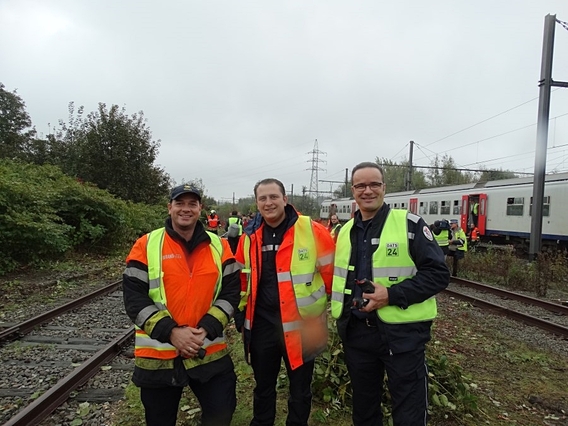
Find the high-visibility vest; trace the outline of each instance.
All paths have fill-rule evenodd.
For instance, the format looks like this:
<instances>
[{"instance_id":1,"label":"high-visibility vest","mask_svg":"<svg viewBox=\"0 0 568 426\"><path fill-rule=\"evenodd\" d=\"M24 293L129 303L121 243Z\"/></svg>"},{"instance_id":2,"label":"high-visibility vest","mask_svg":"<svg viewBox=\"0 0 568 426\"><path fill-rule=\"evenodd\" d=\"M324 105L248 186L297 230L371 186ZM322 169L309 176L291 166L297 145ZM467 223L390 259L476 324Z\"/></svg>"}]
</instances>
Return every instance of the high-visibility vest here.
<instances>
[{"instance_id":1,"label":"high-visibility vest","mask_svg":"<svg viewBox=\"0 0 568 426\"><path fill-rule=\"evenodd\" d=\"M162 249L166 233L164 227L147 234L147 242L146 249L148 264L149 296L153 301L158 311L147 321L157 322L165 316L172 316L168 310L166 291L164 285L162 266ZM178 356L176 348L168 343L164 343L152 338L136 325L135 346L135 356L163 360L171 360ZM199 284L204 292L211 291L212 297L207 306L202 306L200 310L205 314L210 311L221 289L222 281L222 258L223 248L219 237L208 232L211 241L210 246L212 257L218 271L217 281L209 283L205 282ZM184 359L185 368L190 368L213 361L228 353L225 337L221 336L212 341L206 338L202 347L206 352L204 359L192 358ZM223 322L227 322L225 314L213 315ZM226 302L222 301L223 306L226 310Z\"/></svg>"},{"instance_id":2,"label":"high-visibility vest","mask_svg":"<svg viewBox=\"0 0 568 426\"><path fill-rule=\"evenodd\" d=\"M409 253L408 240L408 228L407 223L409 219L417 223L420 217L402 209L390 209L380 237L379 244L372 257L372 281L385 287L390 287L416 275L417 269ZM331 307L332 316L337 319L341 317L343 311L345 295L350 295L352 290L346 287L348 271L354 271L355 266L349 264L352 250L350 236L354 222L354 218L344 225L339 235L336 247L332 290ZM405 309L392 305L385 306L376 310L378 316L384 323L408 323L434 320L437 314L436 298L432 297L423 302L410 305Z\"/></svg>"},{"instance_id":3,"label":"high-visibility vest","mask_svg":"<svg viewBox=\"0 0 568 426\"><path fill-rule=\"evenodd\" d=\"M479 203L475 202L472 206L472 212L474 215L478 215L478 211Z\"/></svg>"},{"instance_id":4,"label":"high-visibility vest","mask_svg":"<svg viewBox=\"0 0 568 426\"><path fill-rule=\"evenodd\" d=\"M219 224L219 218L217 214L216 214L209 216L207 222L208 220L208 226L211 228L217 228Z\"/></svg>"},{"instance_id":5,"label":"high-visibility vest","mask_svg":"<svg viewBox=\"0 0 568 426\"><path fill-rule=\"evenodd\" d=\"M461 239L465 243L461 246L456 246L457 250L461 250L462 251L467 252L467 237L465 233L461 228L457 228L457 229L452 231L452 239L455 240Z\"/></svg>"},{"instance_id":6,"label":"high-visibility vest","mask_svg":"<svg viewBox=\"0 0 568 426\"><path fill-rule=\"evenodd\" d=\"M342 225L339 223L338 223L334 225L330 231L330 233L331 237L335 240L336 239L340 229L341 229Z\"/></svg>"},{"instance_id":7,"label":"high-visibility vest","mask_svg":"<svg viewBox=\"0 0 568 426\"><path fill-rule=\"evenodd\" d=\"M449 230L441 230L440 234L436 235L435 233L432 233L435 239L440 247L447 246L449 245Z\"/></svg>"},{"instance_id":8,"label":"high-visibility vest","mask_svg":"<svg viewBox=\"0 0 568 426\"><path fill-rule=\"evenodd\" d=\"M231 224L237 224L239 227L239 236L242 235L243 228L241 219L238 217L232 216L228 218L228 223L229 227Z\"/></svg>"},{"instance_id":9,"label":"high-visibility vest","mask_svg":"<svg viewBox=\"0 0 568 426\"><path fill-rule=\"evenodd\" d=\"M277 248L276 265L281 316L285 345L290 366L293 370L301 366L304 362L304 358L302 338L302 328L307 320L314 319L319 324L323 338L327 336L326 312L327 298L324 282L318 270L318 266L331 264L333 260L332 245L330 249L330 253L322 256L318 251L310 217L300 215L292 228L286 231L282 244ZM261 226L252 236L246 235L243 242L244 265L242 271L247 277L247 288L242 295L247 305L244 328L250 332L253 326L253 322L258 283L260 279L261 258L256 257L258 253L262 253L258 236L262 236L263 230ZM293 239L288 238L288 232L293 232Z\"/></svg>"},{"instance_id":10,"label":"high-visibility vest","mask_svg":"<svg viewBox=\"0 0 568 426\"><path fill-rule=\"evenodd\" d=\"M479 228L476 227L472 228L470 234L470 238L472 242L477 241L478 241L479 238L478 229Z\"/></svg>"}]
</instances>

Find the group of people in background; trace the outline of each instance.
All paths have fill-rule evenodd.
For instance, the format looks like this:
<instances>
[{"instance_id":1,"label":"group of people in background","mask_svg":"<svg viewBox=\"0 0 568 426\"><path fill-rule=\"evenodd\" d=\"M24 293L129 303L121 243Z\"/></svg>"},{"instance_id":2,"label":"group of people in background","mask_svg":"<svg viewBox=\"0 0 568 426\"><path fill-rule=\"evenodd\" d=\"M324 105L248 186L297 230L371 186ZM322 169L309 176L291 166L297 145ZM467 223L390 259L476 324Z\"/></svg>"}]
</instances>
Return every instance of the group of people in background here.
<instances>
[{"instance_id":1,"label":"group of people in background","mask_svg":"<svg viewBox=\"0 0 568 426\"><path fill-rule=\"evenodd\" d=\"M458 273L459 260L463 259L469 247L474 247L479 241L479 232L476 224L477 220L471 221L469 225L468 234L460 227L458 219L452 219L448 220L442 219L431 224L430 228L434 235L436 241L444 253L444 256L452 258L452 276L456 277ZM474 217L477 219L477 215Z\"/></svg>"},{"instance_id":2,"label":"group of people in background","mask_svg":"<svg viewBox=\"0 0 568 426\"><path fill-rule=\"evenodd\" d=\"M276 388L282 361L290 383L286 425L308 425L312 396L311 385L316 357L325 350L328 339L328 305L343 344L344 356L351 381L353 401L352 419L355 426L383 425L381 405L386 381L391 398L393 425L426 425L428 416L428 373L424 347L431 337L431 325L437 313L435 295L448 285L450 276L444 257L430 229L422 218L405 210L390 209L384 202L386 187L383 169L372 161L355 165L351 174L353 195L359 207L353 219L342 225L333 217L329 229L301 214L289 203L283 182L273 178L262 179L253 187L258 213L245 224L234 210L226 225L227 236L233 230L241 235L221 239L209 221L206 226L199 220L202 208L200 191L191 185L181 185L172 190L168 207L169 215L163 227L138 239L127 258L123 281L124 301L127 313L136 326L134 383L140 387L147 425L175 425L182 389L189 385L201 405L201 424L207 426L229 425L236 406L236 377L224 332L231 318L242 335L246 362L251 365L255 380L251 425L273 425L276 418Z\"/></svg>"}]
</instances>

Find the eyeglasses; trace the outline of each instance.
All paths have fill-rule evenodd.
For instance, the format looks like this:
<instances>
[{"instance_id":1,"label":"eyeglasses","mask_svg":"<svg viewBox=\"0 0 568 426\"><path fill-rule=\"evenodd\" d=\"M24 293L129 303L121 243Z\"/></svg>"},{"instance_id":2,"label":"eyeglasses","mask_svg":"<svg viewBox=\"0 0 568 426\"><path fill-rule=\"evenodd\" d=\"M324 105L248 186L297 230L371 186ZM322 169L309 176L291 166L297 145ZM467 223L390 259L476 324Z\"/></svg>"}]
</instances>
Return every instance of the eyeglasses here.
<instances>
[{"instance_id":1,"label":"eyeglasses","mask_svg":"<svg viewBox=\"0 0 568 426\"><path fill-rule=\"evenodd\" d=\"M380 182L372 182L368 184L361 183L354 185L353 184L353 188L357 191L360 192L364 191L368 186L371 190L377 190L383 187L384 183Z\"/></svg>"}]
</instances>

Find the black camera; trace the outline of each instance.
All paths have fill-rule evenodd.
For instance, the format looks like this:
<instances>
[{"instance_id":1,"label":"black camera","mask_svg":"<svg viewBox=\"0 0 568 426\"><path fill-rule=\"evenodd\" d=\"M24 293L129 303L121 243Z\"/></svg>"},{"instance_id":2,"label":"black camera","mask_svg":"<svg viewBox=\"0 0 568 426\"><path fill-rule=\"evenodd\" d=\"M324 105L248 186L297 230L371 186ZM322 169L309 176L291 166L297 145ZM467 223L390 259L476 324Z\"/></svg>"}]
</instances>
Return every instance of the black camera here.
<instances>
[{"instance_id":1,"label":"black camera","mask_svg":"<svg viewBox=\"0 0 568 426\"><path fill-rule=\"evenodd\" d=\"M434 227L439 229L440 230L450 230L451 228L450 224L448 220L442 219L444 220L438 220L434 222Z\"/></svg>"},{"instance_id":2,"label":"black camera","mask_svg":"<svg viewBox=\"0 0 568 426\"><path fill-rule=\"evenodd\" d=\"M363 294L369 294L374 293L375 289L374 285L371 281L367 279L361 280L355 280L355 284L361 288ZM362 297L355 296L352 301L351 309L359 309L364 308L368 304L369 300Z\"/></svg>"},{"instance_id":3,"label":"black camera","mask_svg":"<svg viewBox=\"0 0 568 426\"><path fill-rule=\"evenodd\" d=\"M440 232L444 231L448 231L452 229L449 222L445 219L441 219L443 220L438 220L434 222L434 227L432 230L436 235L440 235Z\"/></svg>"}]
</instances>

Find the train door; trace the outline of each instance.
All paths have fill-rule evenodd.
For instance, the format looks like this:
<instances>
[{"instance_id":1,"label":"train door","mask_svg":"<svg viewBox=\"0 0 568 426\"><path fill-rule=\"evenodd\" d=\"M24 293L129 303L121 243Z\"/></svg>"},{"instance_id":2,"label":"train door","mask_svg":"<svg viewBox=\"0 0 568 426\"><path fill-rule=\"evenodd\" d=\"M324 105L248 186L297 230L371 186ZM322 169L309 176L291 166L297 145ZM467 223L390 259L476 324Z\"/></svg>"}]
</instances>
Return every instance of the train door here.
<instances>
[{"instance_id":1,"label":"train door","mask_svg":"<svg viewBox=\"0 0 568 426\"><path fill-rule=\"evenodd\" d=\"M418 199L416 198L410 198L409 209L410 212L414 214L417 214Z\"/></svg>"},{"instance_id":2,"label":"train door","mask_svg":"<svg viewBox=\"0 0 568 426\"><path fill-rule=\"evenodd\" d=\"M351 210L351 218L353 218L355 213L358 209L358 207L357 203L353 201L352 203Z\"/></svg>"},{"instance_id":3,"label":"train door","mask_svg":"<svg viewBox=\"0 0 568 426\"><path fill-rule=\"evenodd\" d=\"M462 198L462 203L460 213L460 225L461 229L467 232L468 228L468 224L469 204L469 196L467 195L463 195Z\"/></svg>"},{"instance_id":4,"label":"train door","mask_svg":"<svg viewBox=\"0 0 568 426\"><path fill-rule=\"evenodd\" d=\"M477 226L479 235L485 235L486 228L487 206L487 194L480 194L479 196L478 217L478 221Z\"/></svg>"}]
</instances>

